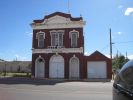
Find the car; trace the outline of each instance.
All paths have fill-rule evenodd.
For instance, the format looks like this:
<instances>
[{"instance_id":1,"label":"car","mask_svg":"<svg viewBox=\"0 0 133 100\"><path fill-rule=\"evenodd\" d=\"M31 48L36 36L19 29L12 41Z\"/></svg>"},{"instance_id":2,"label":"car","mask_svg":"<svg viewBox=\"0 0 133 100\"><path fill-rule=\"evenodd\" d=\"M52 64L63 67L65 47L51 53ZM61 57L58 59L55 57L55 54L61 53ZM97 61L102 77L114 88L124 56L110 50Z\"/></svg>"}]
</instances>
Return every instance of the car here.
<instances>
[{"instance_id":1,"label":"car","mask_svg":"<svg viewBox=\"0 0 133 100\"><path fill-rule=\"evenodd\" d=\"M133 60L128 61L125 65L124 64L120 71L116 76L113 84L113 100L133 100Z\"/></svg>"}]
</instances>

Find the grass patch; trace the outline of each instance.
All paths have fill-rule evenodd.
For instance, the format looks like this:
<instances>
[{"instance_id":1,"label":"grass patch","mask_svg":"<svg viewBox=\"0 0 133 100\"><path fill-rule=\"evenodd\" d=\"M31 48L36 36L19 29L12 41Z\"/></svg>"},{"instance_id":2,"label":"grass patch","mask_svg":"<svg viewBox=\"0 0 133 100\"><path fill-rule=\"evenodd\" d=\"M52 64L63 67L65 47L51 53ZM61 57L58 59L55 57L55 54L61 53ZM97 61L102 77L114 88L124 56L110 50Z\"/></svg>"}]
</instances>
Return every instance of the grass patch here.
<instances>
[{"instance_id":1,"label":"grass patch","mask_svg":"<svg viewBox=\"0 0 133 100\"><path fill-rule=\"evenodd\" d=\"M31 73L13 73L9 72L3 73L5 72L0 72L0 76L4 76L13 77L31 77Z\"/></svg>"}]
</instances>

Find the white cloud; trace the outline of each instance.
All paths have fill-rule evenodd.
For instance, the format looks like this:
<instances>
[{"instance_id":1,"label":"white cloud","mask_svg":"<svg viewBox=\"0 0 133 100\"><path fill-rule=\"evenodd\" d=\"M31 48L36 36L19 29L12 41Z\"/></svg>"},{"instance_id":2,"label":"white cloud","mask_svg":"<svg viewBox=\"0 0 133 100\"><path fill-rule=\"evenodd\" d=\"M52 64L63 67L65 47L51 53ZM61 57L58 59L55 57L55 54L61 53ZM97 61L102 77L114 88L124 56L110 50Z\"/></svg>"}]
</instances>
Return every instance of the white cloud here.
<instances>
[{"instance_id":1,"label":"white cloud","mask_svg":"<svg viewBox=\"0 0 133 100\"><path fill-rule=\"evenodd\" d=\"M133 8L127 8L124 15L127 16L131 15L133 12Z\"/></svg>"},{"instance_id":2,"label":"white cloud","mask_svg":"<svg viewBox=\"0 0 133 100\"><path fill-rule=\"evenodd\" d=\"M15 60L22 61L27 61L29 59L27 57L23 57L18 55L17 53L15 56Z\"/></svg>"},{"instance_id":3,"label":"white cloud","mask_svg":"<svg viewBox=\"0 0 133 100\"><path fill-rule=\"evenodd\" d=\"M31 35L34 33L29 33Z\"/></svg>"},{"instance_id":4,"label":"white cloud","mask_svg":"<svg viewBox=\"0 0 133 100\"><path fill-rule=\"evenodd\" d=\"M89 56L89 53L87 52L83 53L87 56Z\"/></svg>"},{"instance_id":5,"label":"white cloud","mask_svg":"<svg viewBox=\"0 0 133 100\"><path fill-rule=\"evenodd\" d=\"M110 58L110 55L109 54L105 54L106 57Z\"/></svg>"},{"instance_id":6,"label":"white cloud","mask_svg":"<svg viewBox=\"0 0 133 100\"><path fill-rule=\"evenodd\" d=\"M121 32L117 32L118 35L121 35L123 33Z\"/></svg>"},{"instance_id":7,"label":"white cloud","mask_svg":"<svg viewBox=\"0 0 133 100\"><path fill-rule=\"evenodd\" d=\"M17 55L16 53L15 58L18 59L19 57L18 53Z\"/></svg>"},{"instance_id":8,"label":"white cloud","mask_svg":"<svg viewBox=\"0 0 133 100\"><path fill-rule=\"evenodd\" d=\"M105 54L106 57L110 58L110 54ZM116 55L112 55L112 58L116 57L114 56Z\"/></svg>"},{"instance_id":9,"label":"white cloud","mask_svg":"<svg viewBox=\"0 0 133 100\"><path fill-rule=\"evenodd\" d=\"M128 55L128 59L133 60L133 55Z\"/></svg>"},{"instance_id":10,"label":"white cloud","mask_svg":"<svg viewBox=\"0 0 133 100\"><path fill-rule=\"evenodd\" d=\"M27 35L31 37L32 37L32 34L34 33L30 32L26 32Z\"/></svg>"},{"instance_id":11,"label":"white cloud","mask_svg":"<svg viewBox=\"0 0 133 100\"><path fill-rule=\"evenodd\" d=\"M21 57L21 59L19 60L23 61L27 61L28 60L27 57Z\"/></svg>"},{"instance_id":12,"label":"white cloud","mask_svg":"<svg viewBox=\"0 0 133 100\"><path fill-rule=\"evenodd\" d=\"M133 55L128 55L128 57L127 55L128 59L133 60ZM109 54L105 54L106 57L110 58L110 55ZM116 56L117 55L112 55L112 57Z\"/></svg>"}]
</instances>

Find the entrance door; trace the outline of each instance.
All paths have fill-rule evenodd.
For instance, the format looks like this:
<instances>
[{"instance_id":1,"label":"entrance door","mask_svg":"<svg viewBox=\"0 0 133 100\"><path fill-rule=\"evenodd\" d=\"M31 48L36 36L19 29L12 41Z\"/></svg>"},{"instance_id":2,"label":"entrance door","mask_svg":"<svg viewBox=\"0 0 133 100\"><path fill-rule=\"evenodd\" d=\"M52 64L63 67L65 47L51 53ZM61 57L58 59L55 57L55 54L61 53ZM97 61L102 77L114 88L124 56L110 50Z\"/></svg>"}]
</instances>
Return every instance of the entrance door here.
<instances>
[{"instance_id":1,"label":"entrance door","mask_svg":"<svg viewBox=\"0 0 133 100\"><path fill-rule=\"evenodd\" d=\"M45 71L45 67L44 60L41 58L40 58L36 60L35 71L35 77L38 78L44 78L45 76L44 77L45 73L44 75Z\"/></svg>"},{"instance_id":2,"label":"entrance door","mask_svg":"<svg viewBox=\"0 0 133 100\"><path fill-rule=\"evenodd\" d=\"M51 57L50 62L50 78L64 78L64 60L62 56L58 55L55 55Z\"/></svg>"},{"instance_id":3,"label":"entrance door","mask_svg":"<svg viewBox=\"0 0 133 100\"><path fill-rule=\"evenodd\" d=\"M73 58L71 58L70 62L69 73L69 77L72 78L79 78L79 59L75 57Z\"/></svg>"}]
</instances>

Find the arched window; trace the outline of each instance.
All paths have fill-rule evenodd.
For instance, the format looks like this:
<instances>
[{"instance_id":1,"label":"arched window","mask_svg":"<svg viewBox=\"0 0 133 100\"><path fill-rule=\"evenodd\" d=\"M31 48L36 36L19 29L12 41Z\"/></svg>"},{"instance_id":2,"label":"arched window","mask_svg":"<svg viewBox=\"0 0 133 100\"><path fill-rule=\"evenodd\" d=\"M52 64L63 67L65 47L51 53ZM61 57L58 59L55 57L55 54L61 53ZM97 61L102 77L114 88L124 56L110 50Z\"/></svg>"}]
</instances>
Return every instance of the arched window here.
<instances>
[{"instance_id":1,"label":"arched window","mask_svg":"<svg viewBox=\"0 0 133 100\"><path fill-rule=\"evenodd\" d=\"M44 42L45 36L44 32L40 32L38 33L37 33L36 37L38 40L38 48L44 48Z\"/></svg>"},{"instance_id":2,"label":"arched window","mask_svg":"<svg viewBox=\"0 0 133 100\"><path fill-rule=\"evenodd\" d=\"M38 78L44 78L45 76L45 63L44 59L40 56L36 59L35 64L35 77Z\"/></svg>"},{"instance_id":3,"label":"arched window","mask_svg":"<svg viewBox=\"0 0 133 100\"><path fill-rule=\"evenodd\" d=\"M80 75L79 70L79 60L76 56L75 58L75 55L70 59L69 64L69 77L72 78L79 78Z\"/></svg>"},{"instance_id":4,"label":"arched window","mask_svg":"<svg viewBox=\"0 0 133 100\"><path fill-rule=\"evenodd\" d=\"M76 47L78 46L78 42L79 32L74 30L69 33L69 37L71 38L71 47L75 48Z\"/></svg>"}]
</instances>

